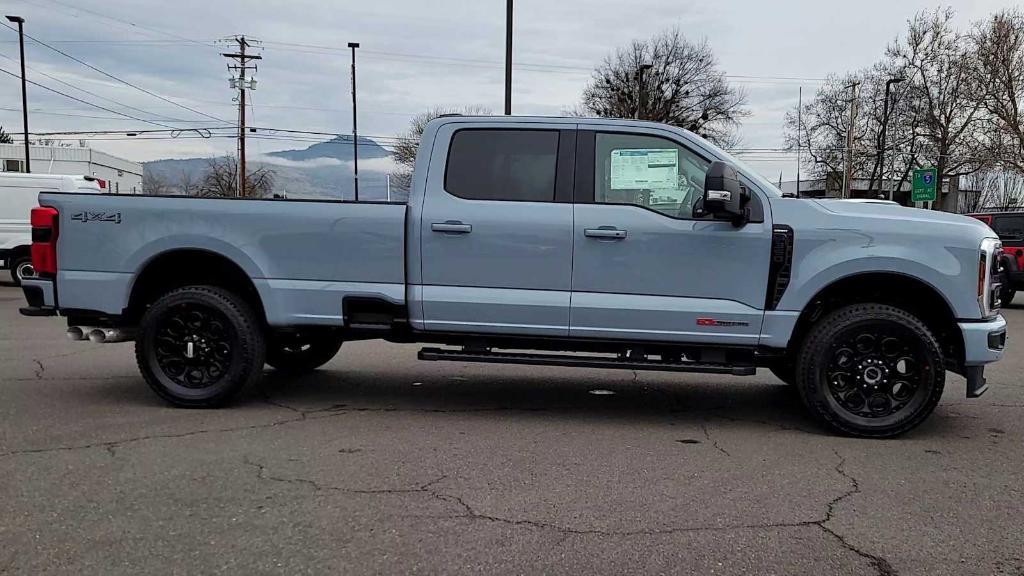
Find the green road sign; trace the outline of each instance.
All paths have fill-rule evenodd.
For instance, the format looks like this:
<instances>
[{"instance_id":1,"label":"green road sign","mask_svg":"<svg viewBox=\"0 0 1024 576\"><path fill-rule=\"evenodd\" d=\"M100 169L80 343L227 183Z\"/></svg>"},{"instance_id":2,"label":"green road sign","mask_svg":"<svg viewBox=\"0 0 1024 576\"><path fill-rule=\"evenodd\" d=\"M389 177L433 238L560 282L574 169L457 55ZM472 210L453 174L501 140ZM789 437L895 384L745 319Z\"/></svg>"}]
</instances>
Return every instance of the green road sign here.
<instances>
[{"instance_id":1,"label":"green road sign","mask_svg":"<svg viewBox=\"0 0 1024 576\"><path fill-rule=\"evenodd\" d=\"M915 202L924 202L936 200L937 176L937 172L935 168L913 169L912 186L912 196L911 200Z\"/></svg>"}]
</instances>

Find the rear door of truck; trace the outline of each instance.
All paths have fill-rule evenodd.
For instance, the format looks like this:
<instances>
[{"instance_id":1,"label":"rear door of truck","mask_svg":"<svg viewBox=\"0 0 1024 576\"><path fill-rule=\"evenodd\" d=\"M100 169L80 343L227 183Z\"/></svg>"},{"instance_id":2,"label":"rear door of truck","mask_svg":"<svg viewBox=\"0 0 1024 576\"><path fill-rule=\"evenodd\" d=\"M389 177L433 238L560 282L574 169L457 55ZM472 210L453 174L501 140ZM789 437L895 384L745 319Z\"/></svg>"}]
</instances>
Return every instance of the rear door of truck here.
<instances>
[{"instance_id":1,"label":"rear door of truck","mask_svg":"<svg viewBox=\"0 0 1024 576\"><path fill-rule=\"evenodd\" d=\"M434 141L420 222L424 329L428 330L554 336L568 336L571 283L573 207L571 201L575 139L574 125L533 122L487 122L476 118L470 125L456 122L441 126Z\"/></svg>"}]
</instances>

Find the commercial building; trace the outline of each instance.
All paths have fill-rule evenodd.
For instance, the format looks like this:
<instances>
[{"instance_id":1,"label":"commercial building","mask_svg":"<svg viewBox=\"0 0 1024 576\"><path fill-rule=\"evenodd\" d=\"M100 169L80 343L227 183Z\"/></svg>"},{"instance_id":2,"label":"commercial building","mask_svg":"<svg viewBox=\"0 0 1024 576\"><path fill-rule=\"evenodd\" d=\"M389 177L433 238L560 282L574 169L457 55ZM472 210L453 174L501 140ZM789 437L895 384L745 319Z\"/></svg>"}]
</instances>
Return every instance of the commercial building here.
<instances>
[{"instance_id":1,"label":"commercial building","mask_svg":"<svg viewBox=\"0 0 1024 576\"><path fill-rule=\"evenodd\" d=\"M141 163L134 162L89 148L79 147L39 146L34 144L30 148L31 168L33 173L93 176L100 180L105 191L118 194L142 194L143 167ZM2 171L9 172L25 172L24 149L23 144L0 144L0 159Z\"/></svg>"}]
</instances>

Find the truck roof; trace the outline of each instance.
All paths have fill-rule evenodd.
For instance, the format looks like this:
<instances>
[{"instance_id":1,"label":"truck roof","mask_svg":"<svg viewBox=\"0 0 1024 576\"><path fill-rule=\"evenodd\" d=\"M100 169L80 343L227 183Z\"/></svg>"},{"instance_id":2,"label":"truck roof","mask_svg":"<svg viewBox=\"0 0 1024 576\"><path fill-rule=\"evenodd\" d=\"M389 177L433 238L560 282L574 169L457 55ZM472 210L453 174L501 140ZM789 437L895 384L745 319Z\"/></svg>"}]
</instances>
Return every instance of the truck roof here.
<instances>
[{"instance_id":1,"label":"truck roof","mask_svg":"<svg viewBox=\"0 0 1024 576\"><path fill-rule=\"evenodd\" d=\"M530 115L526 116L508 115L479 115L445 114L436 119L441 121L480 120L499 123L506 122L514 123L531 122L539 122L551 124L577 124L610 125L648 127L668 127L678 130L686 130L659 122L646 120L602 117L549 116L540 116Z\"/></svg>"}]
</instances>

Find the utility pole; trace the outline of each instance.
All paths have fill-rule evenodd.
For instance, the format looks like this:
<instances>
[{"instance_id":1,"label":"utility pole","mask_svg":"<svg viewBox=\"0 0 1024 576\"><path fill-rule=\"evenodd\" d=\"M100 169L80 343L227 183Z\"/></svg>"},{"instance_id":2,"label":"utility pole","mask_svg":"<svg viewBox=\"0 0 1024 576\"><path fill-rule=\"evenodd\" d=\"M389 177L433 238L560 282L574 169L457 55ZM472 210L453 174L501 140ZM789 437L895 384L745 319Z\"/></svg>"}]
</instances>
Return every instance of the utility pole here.
<instances>
[{"instance_id":1,"label":"utility pole","mask_svg":"<svg viewBox=\"0 0 1024 576\"><path fill-rule=\"evenodd\" d=\"M854 134L857 109L857 92L860 82L855 82L846 87L851 89L852 95L850 107L850 115L847 133L846 154L846 164L844 172L844 183L843 187L842 198L847 198L851 197L853 173L853 156Z\"/></svg>"},{"instance_id":2,"label":"utility pole","mask_svg":"<svg viewBox=\"0 0 1024 576\"><path fill-rule=\"evenodd\" d=\"M506 0L506 42L505 65L505 107L504 111L505 115L511 115L512 111L512 57L513 35L513 0Z\"/></svg>"},{"instance_id":3,"label":"utility pole","mask_svg":"<svg viewBox=\"0 0 1024 576\"><path fill-rule=\"evenodd\" d=\"M349 42L348 46L351 50L351 81L352 103L353 125L353 150L354 188L354 201L359 202L358 151L357 109L356 86L356 50L361 44L354 42Z\"/></svg>"},{"instance_id":4,"label":"utility pole","mask_svg":"<svg viewBox=\"0 0 1024 576\"><path fill-rule=\"evenodd\" d=\"M21 80L22 96L23 126L25 159L25 173L31 173L30 160L30 151L27 100L26 75L25 68L24 34L23 27L25 20L19 16L6 15L6 19L11 22L17 24L18 28L20 55Z\"/></svg>"},{"instance_id":5,"label":"utility pole","mask_svg":"<svg viewBox=\"0 0 1024 576\"><path fill-rule=\"evenodd\" d=\"M802 86L798 86L798 115L797 138L797 156L796 179L796 197L799 197L800 191L801 171L801 143L802 121Z\"/></svg>"},{"instance_id":6,"label":"utility pole","mask_svg":"<svg viewBox=\"0 0 1024 576\"><path fill-rule=\"evenodd\" d=\"M654 65L644 63L646 64L640 64L637 71L638 91L638 106L633 118L639 119L646 109L646 103L645 80L644 75L646 71L651 69Z\"/></svg>"},{"instance_id":7,"label":"utility pole","mask_svg":"<svg viewBox=\"0 0 1024 576\"><path fill-rule=\"evenodd\" d=\"M239 105L238 126L238 150L239 162L238 185L236 191L236 196L241 197L246 194L246 159L245 136L246 129L245 125L246 111L246 89L255 89L256 81L254 77L247 82L246 75L247 70L258 71L257 66L247 64L253 60L261 60L262 56L247 53L247 49L259 41L248 40L242 35L229 40L238 43L238 53L222 53L222 56L235 60L238 64L228 66L229 70L238 71L238 77L229 79L231 87L239 90L238 101Z\"/></svg>"},{"instance_id":8,"label":"utility pole","mask_svg":"<svg viewBox=\"0 0 1024 576\"><path fill-rule=\"evenodd\" d=\"M906 80L902 77L895 77L887 80L885 86L882 127L880 140L881 144L879 152L879 159L878 163L880 175L879 192L882 189L881 184L884 179L885 169L885 157L887 134L887 130L889 119L890 91L893 84L900 83ZM890 173L889 200L893 200L892 175Z\"/></svg>"}]
</instances>

